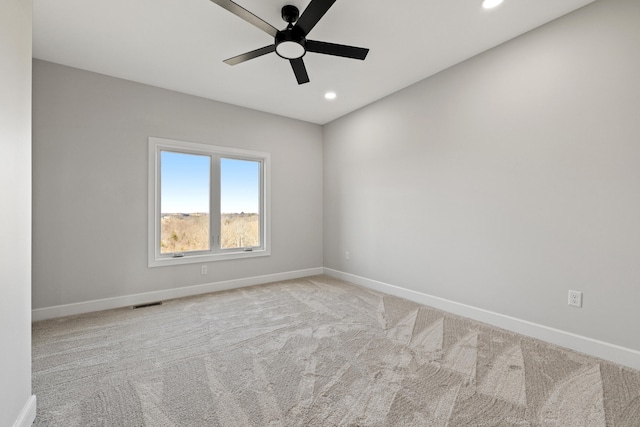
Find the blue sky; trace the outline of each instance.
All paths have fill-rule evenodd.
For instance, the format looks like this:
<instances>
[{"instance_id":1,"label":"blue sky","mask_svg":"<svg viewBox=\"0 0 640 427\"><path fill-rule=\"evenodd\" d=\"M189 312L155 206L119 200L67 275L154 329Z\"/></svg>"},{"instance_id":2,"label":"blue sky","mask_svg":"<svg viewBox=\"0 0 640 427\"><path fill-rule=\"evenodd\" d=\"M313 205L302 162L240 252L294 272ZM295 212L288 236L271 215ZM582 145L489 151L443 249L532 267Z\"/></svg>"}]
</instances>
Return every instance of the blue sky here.
<instances>
[{"instance_id":1,"label":"blue sky","mask_svg":"<svg viewBox=\"0 0 640 427\"><path fill-rule=\"evenodd\" d=\"M222 158L221 163L221 209L222 213L259 213L260 166L260 162Z\"/></svg>"},{"instance_id":2,"label":"blue sky","mask_svg":"<svg viewBox=\"0 0 640 427\"><path fill-rule=\"evenodd\" d=\"M209 213L210 156L195 155L163 151L161 155L161 176L162 182L161 213ZM221 163L221 213L257 213L259 202L259 162L222 158Z\"/></svg>"}]
</instances>

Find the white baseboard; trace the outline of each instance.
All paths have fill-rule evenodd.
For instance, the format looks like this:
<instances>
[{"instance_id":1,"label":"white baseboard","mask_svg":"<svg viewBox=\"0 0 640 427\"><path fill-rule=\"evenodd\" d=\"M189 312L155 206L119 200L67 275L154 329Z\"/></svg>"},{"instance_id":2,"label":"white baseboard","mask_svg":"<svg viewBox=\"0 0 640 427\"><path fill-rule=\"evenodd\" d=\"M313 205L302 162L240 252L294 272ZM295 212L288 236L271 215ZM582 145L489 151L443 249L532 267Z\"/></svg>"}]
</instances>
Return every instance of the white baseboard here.
<instances>
[{"instance_id":1,"label":"white baseboard","mask_svg":"<svg viewBox=\"0 0 640 427\"><path fill-rule=\"evenodd\" d=\"M381 292L403 298L438 309L485 323L527 336L535 338L560 346L616 363L629 367L640 370L640 351L597 340L505 315L400 287L332 269L324 268L324 274L337 278Z\"/></svg>"},{"instance_id":2,"label":"white baseboard","mask_svg":"<svg viewBox=\"0 0 640 427\"><path fill-rule=\"evenodd\" d=\"M324 270L322 267L307 269L231 280L164 290L96 300L36 309L32 309L32 322L66 316L129 306L178 298L207 293L233 289L291 279L295 279L314 275L323 274Z\"/></svg>"},{"instance_id":3,"label":"white baseboard","mask_svg":"<svg viewBox=\"0 0 640 427\"><path fill-rule=\"evenodd\" d=\"M21 412L16 420L13 425L13 427L27 427L31 426L34 421L36 417L36 396L32 394L25 404Z\"/></svg>"}]
</instances>

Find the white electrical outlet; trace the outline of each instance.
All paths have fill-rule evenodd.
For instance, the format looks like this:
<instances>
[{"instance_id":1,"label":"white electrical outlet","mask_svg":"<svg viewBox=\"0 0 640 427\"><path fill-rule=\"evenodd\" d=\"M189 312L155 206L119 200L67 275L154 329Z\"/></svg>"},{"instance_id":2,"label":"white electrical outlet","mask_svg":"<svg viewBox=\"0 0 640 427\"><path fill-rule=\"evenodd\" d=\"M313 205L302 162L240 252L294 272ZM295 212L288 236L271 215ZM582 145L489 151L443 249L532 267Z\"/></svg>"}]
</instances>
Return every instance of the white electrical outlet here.
<instances>
[{"instance_id":1,"label":"white electrical outlet","mask_svg":"<svg viewBox=\"0 0 640 427\"><path fill-rule=\"evenodd\" d=\"M201 268L201 273L202 275L206 275L208 270L207 266L206 265L202 265Z\"/></svg>"},{"instance_id":2,"label":"white electrical outlet","mask_svg":"<svg viewBox=\"0 0 640 427\"><path fill-rule=\"evenodd\" d=\"M350 260L350 253L351 252L347 251L345 253L345 260Z\"/></svg>"},{"instance_id":3,"label":"white electrical outlet","mask_svg":"<svg viewBox=\"0 0 640 427\"><path fill-rule=\"evenodd\" d=\"M569 290L568 301L569 306L582 307L582 292L577 291Z\"/></svg>"}]
</instances>

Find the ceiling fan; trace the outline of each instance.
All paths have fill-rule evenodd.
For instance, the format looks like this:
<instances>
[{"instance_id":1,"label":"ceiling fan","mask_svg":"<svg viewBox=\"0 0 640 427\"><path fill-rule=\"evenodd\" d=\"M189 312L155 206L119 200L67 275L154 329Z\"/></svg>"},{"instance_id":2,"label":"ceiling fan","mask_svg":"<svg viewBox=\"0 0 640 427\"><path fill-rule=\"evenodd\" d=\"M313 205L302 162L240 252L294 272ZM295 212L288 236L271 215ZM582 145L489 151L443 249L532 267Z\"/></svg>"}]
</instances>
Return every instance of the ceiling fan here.
<instances>
[{"instance_id":1,"label":"ceiling fan","mask_svg":"<svg viewBox=\"0 0 640 427\"><path fill-rule=\"evenodd\" d=\"M281 15L287 26L284 30L279 30L234 2L230 0L210 0L230 12L274 37L274 43L264 47L224 60L228 65L235 65L274 52L282 58L289 60L298 83L303 84L310 81L302 58L307 52L311 52L363 60L367 57L369 49L306 39L307 35L335 2L337 0L312 0L300 16L298 8L292 5L287 5L282 8Z\"/></svg>"}]
</instances>

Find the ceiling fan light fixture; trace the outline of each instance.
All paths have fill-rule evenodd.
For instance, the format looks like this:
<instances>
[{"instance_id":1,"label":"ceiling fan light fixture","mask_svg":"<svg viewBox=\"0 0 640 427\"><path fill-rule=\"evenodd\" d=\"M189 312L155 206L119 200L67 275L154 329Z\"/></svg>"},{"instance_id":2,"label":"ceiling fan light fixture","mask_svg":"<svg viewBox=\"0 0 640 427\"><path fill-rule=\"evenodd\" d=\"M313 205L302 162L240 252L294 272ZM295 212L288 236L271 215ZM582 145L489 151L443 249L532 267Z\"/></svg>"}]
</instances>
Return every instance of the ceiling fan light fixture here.
<instances>
[{"instance_id":1,"label":"ceiling fan light fixture","mask_svg":"<svg viewBox=\"0 0 640 427\"><path fill-rule=\"evenodd\" d=\"M491 9L496 7L502 3L504 1L502 0L483 0L482 4L483 8L487 9Z\"/></svg>"},{"instance_id":2,"label":"ceiling fan light fixture","mask_svg":"<svg viewBox=\"0 0 640 427\"><path fill-rule=\"evenodd\" d=\"M277 54L281 57L287 59L296 59L301 57L305 55L306 51L302 45L297 42L293 41L282 41L276 45L275 49Z\"/></svg>"},{"instance_id":3,"label":"ceiling fan light fixture","mask_svg":"<svg viewBox=\"0 0 640 427\"><path fill-rule=\"evenodd\" d=\"M278 32L275 38L275 52L281 57L287 59L297 59L303 57L306 52L306 41L303 34L302 36L298 31L289 28Z\"/></svg>"}]
</instances>

